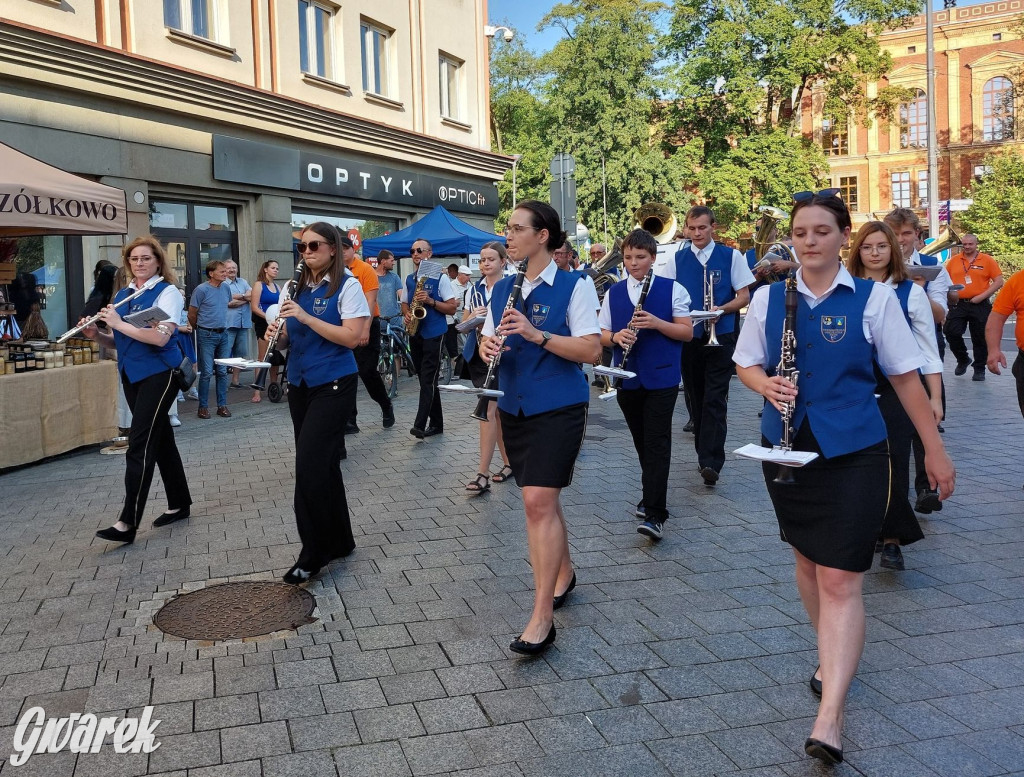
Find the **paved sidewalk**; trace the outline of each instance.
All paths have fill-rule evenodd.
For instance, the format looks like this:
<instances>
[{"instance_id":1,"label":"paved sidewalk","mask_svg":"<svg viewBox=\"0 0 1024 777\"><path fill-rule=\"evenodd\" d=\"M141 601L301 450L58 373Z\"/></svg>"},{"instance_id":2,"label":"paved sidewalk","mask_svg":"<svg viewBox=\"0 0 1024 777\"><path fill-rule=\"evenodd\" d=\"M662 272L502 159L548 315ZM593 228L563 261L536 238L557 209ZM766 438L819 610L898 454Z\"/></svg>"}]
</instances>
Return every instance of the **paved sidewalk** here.
<instances>
[{"instance_id":1,"label":"paved sidewalk","mask_svg":"<svg viewBox=\"0 0 1024 777\"><path fill-rule=\"evenodd\" d=\"M476 470L476 423L468 418L473 401L445 395L446 434L418 442L409 435L415 387L403 377L394 429L381 430L376 409L360 394L362 434L350 437L344 471L359 548L310 586L319 604L317 622L276 638L198 644L163 635L151 624L154 611L174 593L229 579L278 579L294 560L297 536L291 507L293 448L286 405L233 403L233 419L196 420L194 402L183 404L179 443L197 500L189 523L155 530L148 523L127 549L93 538L117 514L124 460L89 452L0 476L0 775L68 776L285 777L451 774L503 777L518 775L836 775L977 777L1024 773L1024 460L1019 449L1024 429L1009 376L974 383L949 371L946 439L959 470L958 494L924 522L927 538L906 549L906 572L872 571L867 577L868 645L848 701L845 765L827 771L801 752L817 705L806 683L816 663L813 635L797 599L791 552L781 543L757 465L729 459L717 489L702 486L679 400L667 537L657 546L637 534L630 510L640 497L635 457L617 407L595 399L574 485L563 494L580 585L557 616L558 641L541 659L513 658L506 646L526 621L532 598L519 492L509 483L473 499L461 489ZM77 712L137 715L146 704L154 704L160 748L148 754L40 754L18 769L7 763L19 714L38 704L50 718ZM758 439L755 397L733 381L729 449ZM148 510L149 521L165 507L159 483Z\"/></svg>"}]
</instances>

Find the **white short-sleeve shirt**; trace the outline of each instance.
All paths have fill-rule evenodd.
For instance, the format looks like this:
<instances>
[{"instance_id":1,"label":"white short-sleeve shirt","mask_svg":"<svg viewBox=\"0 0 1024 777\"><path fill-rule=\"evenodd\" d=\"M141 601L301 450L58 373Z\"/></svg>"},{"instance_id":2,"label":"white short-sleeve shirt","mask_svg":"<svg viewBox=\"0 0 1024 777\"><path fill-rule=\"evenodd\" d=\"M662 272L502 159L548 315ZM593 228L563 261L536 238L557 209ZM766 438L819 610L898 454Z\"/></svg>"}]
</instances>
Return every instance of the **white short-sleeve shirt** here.
<instances>
[{"instance_id":1,"label":"white short-sleeve shirt","mask_svg":"<svg viewBox=\"0 0 1024 777\"><path fill-rule=\"evenodd\" d=\"M672 314L674 318L688 317L690 312L690 297L685 288L679 282L673 282L672 299ZM638 280L629 275L625 281L630 302L635 306L638 302L644 281L642 278ZM610 293L605 296L598 318L602 330L611 331L612 325L612 318L610 310Z\"/></svg>"},{"instance_id":2,"label":"white short-sleeve shirt","mask_svg":"<svg viewBox=\"0 0 1024 777\"><path fill-rule=\"evenodd\" d=\"M182 294L174 285L169 283L159 294L154 304L169 315L163 322L179 325L184 307L184 298ZM139 287L134 280L128 284L129 293L136 292ZM124 308L119 308L119 313L125 314Z\"/></svg>"},{"instance_id":3,"label":"white short-sleeve shirt","mask_svg":"<svg viewBox=\"0 0 1024 777\"><path fill-rule=\"evenodd\" d=\"M886 284L874 283L863 314L863 333L867 341L875 346L879 365L887 375L898 375L916 370L924 365L925 360L907 323L895 292ZM738 337L732 360L740 367L762 366L766 370L769 366L765 328L770 286L765 286L756 291L747 311L746 319ZM854 281L847 269L840 265L838 272L829 288L818 298L804 284L801 268L796 273L798 291L812 309L827 299L840 284L854 289Z\"/></svg>"},{"instance_id":4,"label":"white short-sleeve shirt","mask_svg":"<svg viewBox=\"0 0 1024 777\"><path fill-rule=\"evenodd\" d=\"M370 316L370 310L361 286L358 282L345 282L338 297L337 303L339 314L342 320ZM311 291L319 288L331 280L327 273L316 286L309 287ZM346 269L343 274L350 277L354 277L352 273Z\"/></svg>"},{"instance_id":5,"label":"white short-sleeve shirt","mask_svg":"<svg viewBox=\"0 0 1024 777\"><path fill-rule=\"evenodd\" d=\"M567 313L567 321L571 336L575 337L600 333L600 327L598 323L597 312L600 306L593 281L589 276L585 276L574 285ZM542 284L553 285L558 268L552 259L534 281L524 278L521 297L525 301L533 290ZM489 301L487 315L482 332L483 336L490 337L494 335L494 325Z\"/></svg>"},{"instance_id":6,"label":"white short-sleeve shirt","mask_svg":"<svg viewBox=\"0 0 1024 777\"><path fill-rule=\"evenodd\" d=\"M706 266L716 245L714 241L710 242L702 249L698 249L692 246L688 240L675 243L660 245L654 266L656 275L674 280L676 280L676 268L675 257L677 252L686 248L692 249L701 265ZM756 282L750 269L745 258L737 249L732 249L730 277L733 289L738 291Z\"/></svg>"}]
</instances>

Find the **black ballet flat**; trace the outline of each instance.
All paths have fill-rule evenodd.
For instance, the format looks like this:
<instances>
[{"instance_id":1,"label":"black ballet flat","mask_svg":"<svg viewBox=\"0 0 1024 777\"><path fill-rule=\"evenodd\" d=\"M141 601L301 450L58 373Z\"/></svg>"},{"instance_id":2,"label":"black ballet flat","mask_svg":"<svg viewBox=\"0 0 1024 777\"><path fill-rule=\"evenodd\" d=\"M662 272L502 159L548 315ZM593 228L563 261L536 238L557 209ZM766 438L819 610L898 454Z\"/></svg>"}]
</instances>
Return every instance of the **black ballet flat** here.
<instances>
[{"instance_id":1,"label":"black ballet flat","mask_svg":"<svg viewBox=\"0 0 1024 777\"><path fill-rule=\"evenodd\" d=\"M190 507L184 507L173 513L166 512L157 517L153 523L153 527L161 527L190 517Z\"/></svg>"},{"instance_id":2,"label":"black ballet flat","mask_svg":"<svg viewBox=\"0 0 1024 777\"><path fill-rule=\"evenodd\" d=\"M566 603L569 593L574 590L577 581L575 572L574 570L572 578L567 588L562 594L558 595L553 598L553 609L557 610L563 606Z\"/></svg>"},{"instance_id":3,"label":"black ballet flat","mask_svg":"<svg viewBox=\"0 0 1024 777\"><path fill-rule=\"evenodd\" d=\"M815 676L820 669L820 665L812 675L809 681L810 690L820 699L822 696L822 681Z\"/></svg>"},{"instance_id":4,"label":"black ballet flat","mask_svg":"<svg viewBox=\"0 0 1024 777\"><path fill-rule=\"evenodd\" d=\"M108 528L96 531L96 536L102 539L114 542L121 542L127 544L133 544L137 531L137 527L133 527L123 531L117 529L112 526Z\"/></svg>"},{"instance_id":5,"label":"black ballet flat","mask_svg":"<svg viewBox=\"0 0 1024 777\"><path fill-rule=\"evenodd\" d=\"M817 739L813 738L808 738L805 742L805 751L808 755L821 760L828 764L835 765L839 764L843 762L843 751Z\"/></svg>"},{"instance_id":6,"label":"black ballet flat","mask_svg":"<svg viewBox=\"0 0 1024 777\"><path fill-rule=\"evenodd\" d=\"M544 651L547 647L555 641L556 635L556 630L554 624L552 624L550 631L543 641L537 643L533 643L520 639L515 640L510 644L509 649L513 652L524 655L538 655Z\"/></svg>"},{"instance_id":7,"label":"black ballet flat","mask_svg":"<svg viewBox=\"0 0 1024 777\"><path fill-rule=\"evenodd\" d=\"M283 582L294 585L301 585L310 581L317 573L320 569L307 569L296 563L282 578Z\"/></svg>"}]
</instances>

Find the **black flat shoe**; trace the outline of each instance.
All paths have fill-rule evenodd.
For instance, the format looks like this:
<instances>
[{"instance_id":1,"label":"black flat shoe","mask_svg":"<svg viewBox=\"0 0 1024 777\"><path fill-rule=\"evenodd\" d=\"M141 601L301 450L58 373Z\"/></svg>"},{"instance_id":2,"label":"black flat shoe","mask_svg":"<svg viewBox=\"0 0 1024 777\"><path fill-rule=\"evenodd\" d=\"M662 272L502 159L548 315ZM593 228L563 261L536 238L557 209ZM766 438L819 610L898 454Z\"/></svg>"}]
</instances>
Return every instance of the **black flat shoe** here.
<instances>
[{"instance_id":1,"label":"black flat shoe","mask_svg":"<svg viewBox=\"0 0 1024 777\"><path fill-rule=\"evenodd\" d=\"M423 434L424 437L428 437L444 433L443 432L443 429L439 427L428 427Z\"/></svg>"},{"instance_id":2,"label":"black flat shoe","mask_svg":"<svg viewBox=\"0 0 1024 777\"><path fill-rule=\"evenodd\" d=\"M114 526L96 531L96 536L102 539L114 542L121 542L127 544L133 544L137 531L137 527L133 527L123 531L118 530Z\"/></svg>"},{"instance_id":3,"label":"black flat shoe","mask_svg":"<svg viewBox=\"0 0 1024 777\"><path fill-rule=\"evenodd\" d=\"M389 403L387 407L382 412L382 422L383 428L389 428L395 425L396 420L394 412L393 404Z\"/></svg>"},{"instance_id":4,"label":"black flat shoe","mask_svg":"<svg viewBox=\"0 0 1024 777\"><path fill-rule=\"evenodd\" d=\"M286 583L294 585L300 585L309 581L319 570L313 570L305 569L296 563L281 579Z\"/></svg>"},{"instance_id":5,"label":"black flat shoe","mask_svg":"<svg viewBox=\"0 0 1024 777\"><path fill-rule=\"evenodd\" d=\"M410 434L419 439L423 439L425 436L425 431L414 426L410 430Z\"/></svg>"},{"instance_id":6,"label":"black flat shoe","mask_svg":"<svg viewBox=\"0 0 1024 777\"><path fill-rule=\"evenodd\" d=\"M550 631L543 641L537 643L533 643L518 639L514 641L510 644L509 649L513 652L524 655L538 655L544 651L547 647L555 641L556 635L556 630L554 624L552 624Z\"/></svg>"},{"instance_id":7,"label":"black flat shoe","mask_svg":"<svg viewBox=\"0 0 1024 777\"><path fill-rule=\"evenodd\" d=\"M820 665L812 675L809 681L810 690L820 699L822 695L822 681L815 676L820 669Z\"/></svg>"},{"instance_id":8,"label":"black flat shoe","mask_svg":"<svg viewBox=\"0 0 1024 777\"><path fill-rule=\"evenodd\" d=\"M572 578L567 588L562 594L558 595L553 598L553 609L559 609L564 605L570 592L574 590L577 581L575 572L574 570Z\"/></svg>"},{"instance_id":9,"label":"black flat shoe","mask_svg":"<svg viewBox=\"0 0 1024 777\"><path fill-rule=\"evenodd\" d=\"M174 513L166 512L157 517L153 523L153 527L161 527L190 517L190 508L186 507L180 509Z\"/></svg>"},{"instance_id":10,"label":"black flat shoe","mask_svg":"<svg viewBox=\"0 0 1024 777\"><path fill-rule=\"evenodd\" d=\"M843 762L843 751L814 738L808 738L805 742L805 751L808 755L821 760L828 764L836 765Z\"/></svg>"}]
</instances>

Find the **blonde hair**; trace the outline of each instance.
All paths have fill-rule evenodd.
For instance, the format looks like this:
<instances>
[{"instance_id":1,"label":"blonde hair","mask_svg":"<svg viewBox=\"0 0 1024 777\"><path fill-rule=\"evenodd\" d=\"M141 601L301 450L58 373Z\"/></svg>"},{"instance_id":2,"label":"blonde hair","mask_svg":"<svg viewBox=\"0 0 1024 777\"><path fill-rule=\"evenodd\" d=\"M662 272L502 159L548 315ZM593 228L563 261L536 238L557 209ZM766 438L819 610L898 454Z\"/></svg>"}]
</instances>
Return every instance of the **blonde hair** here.
<instances>
[{"instance_id":1,"label":"blonde hair","mask_svg":"<svg viewBox=\"0 0 1024 777\"><path fill-rule=\"evenodd\" d=\"M157 238L151 235L144 235L136 238L124 246L122 253L122 268L126 282L135 277L128 257L135 248L142 246L148 247L158 262L156 274L162 277L167 282L176 286L178 282L175 272L168 262L165 251Z\"/></svg>"}]
</instances>

